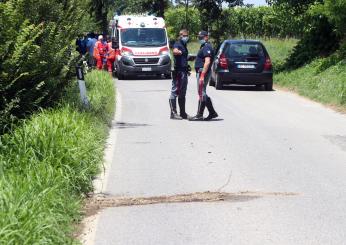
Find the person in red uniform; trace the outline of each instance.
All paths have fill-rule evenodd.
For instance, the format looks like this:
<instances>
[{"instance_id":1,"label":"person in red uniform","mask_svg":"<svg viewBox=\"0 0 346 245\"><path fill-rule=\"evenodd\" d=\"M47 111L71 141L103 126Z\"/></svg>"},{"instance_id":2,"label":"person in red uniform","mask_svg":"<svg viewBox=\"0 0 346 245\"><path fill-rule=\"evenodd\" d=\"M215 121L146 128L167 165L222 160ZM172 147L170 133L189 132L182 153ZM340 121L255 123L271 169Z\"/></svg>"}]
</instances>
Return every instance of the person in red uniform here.
<instances>
[{"instance_id":1,"label":"person in red uniform","mask_svg":"<svg viewBox=\"0 0 346 245\"><path fill-rule=\"evenodd\" d=\"M108 46L106 42L104 42L103 37L101 34L98 38L98 40L95 44L94 51L94 58L96 59L97 63L97 69L102 70L105 62L108 50Z\"/></svg>"},{"instance_id":2,"label":"person in red uniform","mask_svg":"<svg viewBox=\"0 0 346 245\"><path fill-rule=\"evenodd\" d=\"M113 63L115 62L116 54L116 50L112 48L112 43L110 38L108 38L107 41L108 50L107 55L107 66L108 72L112 74L113 70Z\"/></svg>"}]
</instances>

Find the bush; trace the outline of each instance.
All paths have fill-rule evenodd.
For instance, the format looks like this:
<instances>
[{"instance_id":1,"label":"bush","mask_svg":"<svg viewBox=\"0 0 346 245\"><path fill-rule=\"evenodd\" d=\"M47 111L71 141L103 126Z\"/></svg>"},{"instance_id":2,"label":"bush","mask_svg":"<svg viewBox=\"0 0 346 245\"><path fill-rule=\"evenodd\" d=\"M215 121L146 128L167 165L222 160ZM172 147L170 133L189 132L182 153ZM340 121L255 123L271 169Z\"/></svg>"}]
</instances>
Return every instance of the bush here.
<instances>
[{"instance_id":1,"label":"bush","mask_svg":"<svg viewBox=\"0 0 346 245\"><path fill-rule=\"evenodd\" d=\"M108 120L112 117L113 109L109 107L114 104L114 88L113 81L107 73L95 72L89 78L88 83L90 84L88 92L90 97L99 98L98 94L104 94L108 96L108 100L91 100L92 111L79 111L76 103L70 103L72 101L79 101L75 89L69 92L68 103L62 103L58 108L45 110L24 121L21 125L12 131L0 137L0 206L0 244L72 244L73 225L80 217L80 210L82 197L92 190L92 179L97 173L102 162ZM94 86L101 83L103 86Z\"/></svg>"},{"instance_id":2,"label":"bush","mask_svg":"<svg viewBox=\"0 0 346 245\"><path fill-rule=\"evenodd\" d=\"M82 23L86 15L79 1L71 0L64 1L52 0L9 0L0 2L0 81L0 132L8 124L21 118L23 118L42 107L51 106L60 97L72 74L76 56L76 52L74 52L74 41L77 36L78 32L82 31Z\"/></svg>"},{"instance_id":3,"label":"bush","mask_svg":"<svg viewBox=\"0 0 346 245\"><path fill-rule=\"evenodd\" d=\"M310 29L306 32L302 38L294 48L290 56L286 61L284 66L288 69L295 69L309 63L314 59L318 57L326 57L330 55L338 49L339 45L339 39L334 31L334 27L329 23L327 19L323 17L315 16L313 23Z\"/></svg>"}]
</instances>

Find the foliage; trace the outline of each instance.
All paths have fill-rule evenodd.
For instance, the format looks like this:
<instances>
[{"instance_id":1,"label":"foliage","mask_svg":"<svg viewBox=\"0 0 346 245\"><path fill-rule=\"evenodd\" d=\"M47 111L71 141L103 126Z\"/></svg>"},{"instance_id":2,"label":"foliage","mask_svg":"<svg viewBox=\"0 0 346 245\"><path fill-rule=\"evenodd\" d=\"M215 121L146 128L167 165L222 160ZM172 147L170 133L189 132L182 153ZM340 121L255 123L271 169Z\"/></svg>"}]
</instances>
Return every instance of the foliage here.
<instances>
[{"instance_id":1,"label":"foliage","mask_svg":"<svg viewBox=\"0 0 346 245\"><path fill-rule=\"evenodd\" d=\"M293 37L300 37L303 31L303 16L295 16L293 13L280 8L276 8L265 6L259 7L251 7L231 8L223 11L222 18L228 20L222 23L221 29L223 33L222 37L225 38L237 36L241 36L245 38L256 36L265 37L278 37L282 38Z\"/></svg>"},{"instance_id":2,"label":"foliage","mask_svg":"<svg viewBox=\"0 0 346 245\"><path fill-rule=\"evenodd\" d=\"M326 18L315 17L314 23L308 31L304 35L297 45L293 50L290 57L286 60L285 66L286 68L293 69L297 68L309 63L317 57L326 57L330 55L338 49L339 45L339 39L333 30L333 26L328 22Z\"/></svg>"},{"instance_id":3,"label":"foliage","mask_svg":"<svg viewBox=\"0 0 346 245\"><path fill-rule=\"evenodd\" d=\"M346 85L345 81L346 73L346 63L333 55L333 56L326 58L320 58L305 66L296 70L279 73L274 75L274 82L279 85L286 87L298 92L300 94L323 103L341 106L345 108L346 106Z\"/></svg>"},{"instance_id":4,"label":"foliage","mask_svg":"<svg viewBox=\"0 0 346 245\"><path fill-rule=\"evenodd\" d=\"M296 15L303 14L310 8L310 6L316 3L320 3L324 1L325 0L266 0L268 4L277 7L284 7L284 8L292 10Z\"/></svg>"},{"instance_id":5,"label":"foliage","mask_svg":"<svg viewBox=\"0 0 346 245\"><path fill-rule=\"evenodd\" d=\"M316 15L323 15L327 17L330 22L331 23L335 25L337 33L342 37L346 37L346 0L326 0L322 3L317 4L313 5L310 9L312 13Z\"/></svg>"},{"instance_id":6,"label":"foliage","mask_svg":"<svg viewBox=\"0 0 346 245\"><path fill-rule=\"evenodd\" d=\"M114 85L110 77L109 73L105 72L94 71L87 74L85 78L86 80L86 86L88 91L94 91L88 95L90 100L91 108L92 113L96 115L109 125L112 120L112 116L114 112L114 102L115 100Z\"/></svg>"},{"instance_id":7,"label":"foliage","mask_svg":"<svg viewBox=\"0 0 346 245\"><path fill-rule=\"evenodd\" d=\"M92 17L93 17L95 21L98 25L98 30L96 31L100 31L105 34L106 34L108 30L108 13L111 7L113 0L89 0L89 10Z\"/></svg>"},{"instance_id":8,"label":"foliage","mask_svg":"<svg viewBox=\"0 0 346 245\"><path fill-rule=\"evenodd\" d=\"M346 16L345 12L346 8L346 0L324 0L326 1L319 0L315 1L311 0L298 1L296 0L273 0L268 2L272 4L276 7L284 9L290 9L295 13L304 16L303 21L305 25L304 31L301 39L284 66L290 69L294 69L310 62L317 57L325 57L336 51L339 47L345 32L345 24Z\"/></svg>"},{"instance_id":9,"label":"foliage","mask_svg":"<svg viewBox=\"0 0 346 245\"><path fill-rule=\"evenodd\" d=\"M54 0L10 0L0 3L0 95L0 130L10 123L31 114L34 111L41 107L51 106L60 96L63 89L68 83L76 56L74 52L73 42L79 31L79 23L83 20L84 12L79 9L80 5L79 1L75 0L60 1Z\"/></svg>"},{"instance_id":10,"label":"foliage","mask_svg":"<svg viewBox=\"0 0 346 245\"><path fill-rule=\"evenodd\" d=\"M80 217L81 197L92 190L92 180L99 170L103 157L103 151L106 134L106 126L113 110L108 105L114 105L114 88L113 81L108 74L96 72L87 78L90 85L88 92L91 98L97 97L101 94L109 95L107 102L95 99L91 101L93 110L86 112L79 111L76 103L62 103L58 108L42 111L26 120L18 127L12 131L0 137L0 205L0 244L72 244L73 225ZM76 89L70 87L69 93L71 97L67 101L77 101ZM102 81L103 86L96 86ZM106 117L101 116L105 112Z\"/></svg>"},{"instance_id":11,"label":"foliage","mask_svg":"<svg viewBox=\"0 0 346 245\"><path fill-rule=\"evenodd\" d=\"M223 9L219 18L223 21L213 22L211 34L213 38L217 37L221 40L237 37L247 38L258 37L273 37L286 38L299 37L302 35L304 27L304 16L295 16L293 12L289 12L284 9L276 7L260 6L262 7L243 7ZM185 15L185 8L179 7L180 8L169 9L166 13L166 21L170 38L175 38L178 32L181 28L186 26ZM188 28L192 37L196 36L197 32L202 28L202 19L197 8L190 7L188 14Z\"/></svg>"},{"instance_id":12,"label":"foliage","mask_svg":"<svg viewBox=\"0 0 346 245\"><path fill-rule=\"evenodd\" d=\"M125 1L119 0L115 0L113 5L113 9L112 10L116 12L120 12L132 14L138 13L143 14L153 14L160 17L164 17L165 15L165 11L170 5L170 1L168 0L129 0Z\"/></svg>"},{"instance_id":13,"label":"foliage","mask_svg":"<svg viewBox=\"0 0 346 245\"><path fill-rule=\"evenodd\" d=\"M177 8L171 8L166 11L165 15L165 19L167 27L168 33L170 39L176 39L180 30L183 28L189 29L190 33L190 37L192 38L197 36L198 32L201 28L201 24L199 12L196 8L190 8L188 9L188 13L186 16L185 8L181 7ZM186 22L186 18L187 16L188 20Z\"/></svg>"},{"instance_id":14,"label":"foliage","mask_svg":"<svg viewBox=\"0 0 346 245\"><path fill-rule=\"evenodd\" d=\"M222 29L221 28L221 24L224 20L221 15L223 8L223 3L228 3L229 7L235 7L233 6L243 5L243 0L215 0L217 1L209 0L192 0L194 5L200 12L201 19L202 29L211 33L211 36L214 40L217 47L221 42L221 37L220 33Z\"/></svg>"}]
</instances>

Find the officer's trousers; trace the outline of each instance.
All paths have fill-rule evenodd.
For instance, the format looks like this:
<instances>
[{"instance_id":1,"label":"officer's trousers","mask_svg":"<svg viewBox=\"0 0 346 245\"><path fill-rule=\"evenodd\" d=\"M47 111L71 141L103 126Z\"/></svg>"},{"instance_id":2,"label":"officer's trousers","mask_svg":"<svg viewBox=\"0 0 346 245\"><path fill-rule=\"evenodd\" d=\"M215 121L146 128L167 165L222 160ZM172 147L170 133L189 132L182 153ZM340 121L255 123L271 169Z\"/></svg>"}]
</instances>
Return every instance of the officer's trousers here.
<instances>
[{"instance_id":1,"label":"officer's trousers","mask_svg":"<svg viewBox=\"0 0 346 245\"><path fill-rule=\"evenodd\" d=\"M176 99L177 97L181 98L185 98L186 94L187 87L188 81L188 76L187 72L183 71L175 71L173 72L172 87L171 92L170 99Z\"/></svg>"},{"instance_id":2,"label":"officer's trousers","mask_svg":"<svg viewBox=\"0 0 346 245\"><path fill-rule=\"evenodd\" d=\"M208 97L207 93L206 92L206 88L208 84L211 77L211 73L210 71L205 74L205 77L202 83L199 82L199 79L203 69L201 68L196 71L197 85L197 89L199 97L199 100L202 101L206 102Z\"/></svg>"}]
</instances>

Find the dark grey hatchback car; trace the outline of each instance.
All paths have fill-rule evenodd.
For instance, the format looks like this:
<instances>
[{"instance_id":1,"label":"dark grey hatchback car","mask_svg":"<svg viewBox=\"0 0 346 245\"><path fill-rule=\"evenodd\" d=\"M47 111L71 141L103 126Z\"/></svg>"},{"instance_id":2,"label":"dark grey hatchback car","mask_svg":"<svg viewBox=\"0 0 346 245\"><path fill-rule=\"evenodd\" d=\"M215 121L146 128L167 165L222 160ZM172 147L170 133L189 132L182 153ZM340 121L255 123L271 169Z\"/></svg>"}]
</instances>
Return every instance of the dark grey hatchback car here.
<instances>
[{"instance_id":1,"label":"dark grey hatchback car","mask_svg":"<svg viewBox=\"0 0 346 245\"><path fill-rule=\"evenodd\" d=\"M211 68L212 72L210 81L210 85L215 86L216 89L222 89L224 84L235 84L265 86L265 90L271 91L273 87L273 75L271 59L266 49L262 43L258 41L246 40L226 40L221 45L216 55Z\"/></svg>"}]
</instances>

